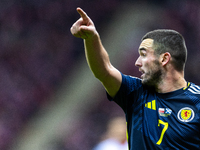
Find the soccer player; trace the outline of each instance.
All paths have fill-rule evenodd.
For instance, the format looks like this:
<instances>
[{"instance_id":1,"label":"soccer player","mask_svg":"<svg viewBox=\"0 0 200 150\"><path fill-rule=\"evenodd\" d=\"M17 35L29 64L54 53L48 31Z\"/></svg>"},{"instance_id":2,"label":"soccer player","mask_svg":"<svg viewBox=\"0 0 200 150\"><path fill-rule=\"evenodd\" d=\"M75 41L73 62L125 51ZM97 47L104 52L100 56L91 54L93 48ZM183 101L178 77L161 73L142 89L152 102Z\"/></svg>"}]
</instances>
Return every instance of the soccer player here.
<instances>
[{"instance_id":1,"label":"soccer player","mask_svg":"<svg viewBox=\"0 0 200 150\"><path fill-rule=\"evenodd\" d=\"M101 42L100 37L93 22L81 8L76 8L81 17L81 18L76 21L71 28L71 33L76 37L84 39L85 53L88 64L94 75L94 76L100 80L106 89L109 100L115 101L125 112L127 123L128 138L129 150L151 150L186 149L195 150L200 149L200 87L192 83L186 81L184 77L184 69L187 55L187 51L184 39L179 33L173 30L155 30L148 33L142 38L142 41L139 47L139 56L135 63L141 73L141 79L123 74L114 67L109 60L109 57Z\"/></svg>"}]
</instances>

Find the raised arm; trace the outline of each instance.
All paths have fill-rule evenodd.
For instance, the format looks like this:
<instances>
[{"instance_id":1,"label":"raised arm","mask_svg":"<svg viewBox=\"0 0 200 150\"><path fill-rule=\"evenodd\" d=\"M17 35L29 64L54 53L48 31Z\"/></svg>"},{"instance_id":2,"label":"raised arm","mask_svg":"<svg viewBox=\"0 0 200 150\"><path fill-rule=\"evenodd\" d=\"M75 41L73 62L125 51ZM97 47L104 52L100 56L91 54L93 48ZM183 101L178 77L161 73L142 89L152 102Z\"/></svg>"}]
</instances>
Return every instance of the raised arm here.
<instances>
[{"instance_id":1,"label":"raised arm","mask_svg":"<svg viewBox=\"0 0 200 150\"><path fill-rule=\"evenodd\" d=\"M114 97L119 89L122 81L122 78L120 73L116 68L111 65L108 54L102 44L101 41L100 37L97 31L93 22L81 8L77 8L78 13L80 14L81 18L75 22L71 28L71 33L76 37L84 39L85 53L87 62L89 66L95 77L99 79L101 81L109 95L112 97Z\"/></svg>"}]
</instances>

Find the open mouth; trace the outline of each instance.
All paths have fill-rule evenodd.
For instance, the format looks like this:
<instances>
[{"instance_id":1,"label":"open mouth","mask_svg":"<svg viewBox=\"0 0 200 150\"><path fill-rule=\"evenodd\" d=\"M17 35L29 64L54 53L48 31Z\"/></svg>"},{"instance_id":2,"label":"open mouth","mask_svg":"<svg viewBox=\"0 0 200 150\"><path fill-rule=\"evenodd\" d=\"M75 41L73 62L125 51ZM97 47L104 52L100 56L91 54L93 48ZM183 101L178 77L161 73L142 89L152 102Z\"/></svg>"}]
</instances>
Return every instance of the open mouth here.
<instances>
[{"instance_id":1,"label":"open mouth","mask_svg":"<svg viewBox=\"0 0 200 150\"><path fill-rule=\"evenodd\" d=\"M141 79L143 79L145 74L146 73L142 70L138 70L141 72Z\"/></svg>"},{"instance_id":2,"label":"open mouth","mask_svg":"<svg viewBox=\"0 0 200 150\"><path fill-rule=\"evenodd\" d=\"M142 73L141 78L145 75L145 71L144 71L141 69L138 70Z\"/></svg>"},{"instance_id":3,"label":"open mouth","mask_svg":"<svg viewBox=\"0 0 200 150\"><path fill-rule=\"evenodd\" d=\"M145 75L145 73L144 73L141 75L141 79L143 79Z\"/></svg>"}]
</instances>

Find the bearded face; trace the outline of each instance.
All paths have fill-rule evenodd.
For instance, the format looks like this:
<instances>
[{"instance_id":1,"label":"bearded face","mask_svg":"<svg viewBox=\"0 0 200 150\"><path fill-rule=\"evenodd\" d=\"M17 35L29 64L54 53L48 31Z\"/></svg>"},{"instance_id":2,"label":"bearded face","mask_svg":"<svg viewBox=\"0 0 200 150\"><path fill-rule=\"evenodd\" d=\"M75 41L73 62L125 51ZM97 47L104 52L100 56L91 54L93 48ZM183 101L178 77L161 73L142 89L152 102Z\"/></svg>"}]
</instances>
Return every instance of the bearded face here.
<instances>
[{"instance_id":1,"label":"bearded face","mask_svg":"<svg viewBox=\"0 0 200 150\"><path fill-rule=\"evenodd\" d=\"M151 39L147 39L143 40L139 48L139 53L140 55L137 60L135 64L138 68L139 66L139 70L142 74L141 77L143 85L156 87L157 84L161 81L162 73L162 69L161 65L159 61L159 57L155 55L155 53L153 47L153 40Z\"/></svg>"},{"instance_id":2,"label":"bearded face","mask_svg":"<svg viewBox=\"0 0 200 150\"><path fill-rule=\"evenodd\" d=\"M162 71L158 61L156 60L151 63L146 64L145 71L143 71L143 73L141 77L142 81L142 84L148 86L154 87L155 86L161 81Z\"/></svg>"}]
</instances>

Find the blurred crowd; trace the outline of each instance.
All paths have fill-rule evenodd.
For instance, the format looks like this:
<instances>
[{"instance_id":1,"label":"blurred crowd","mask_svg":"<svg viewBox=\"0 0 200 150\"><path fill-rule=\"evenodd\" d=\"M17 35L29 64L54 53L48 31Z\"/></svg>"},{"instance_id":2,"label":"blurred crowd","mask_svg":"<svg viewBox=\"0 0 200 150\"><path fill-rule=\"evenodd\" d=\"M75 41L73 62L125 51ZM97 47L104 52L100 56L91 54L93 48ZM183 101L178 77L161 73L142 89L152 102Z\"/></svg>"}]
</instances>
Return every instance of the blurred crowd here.
<instances>
[{"instance_id":1,"label":"blurred crowd","mask_svg":"<svg viewBox=\"0 0 200 150\"><path fill-rule=\"evenodd\" d=\"M74 38L71 34L69 30L71 26L79 17L76 11L76 7L79 6L86 10L95 23L99 32L103 32L103 28L108 24L116 10L120 8L120 4L128 0L97 0L93 1L75 0L9 0L5 1L0 1L0 89L0 150L9 150L9 146L23 127L34 114L38 110L46 103L48 103L49 97L54 93L56 89L70 73L70 71L81 57L84 57L82 40ZM165 10L165 25L161 28L172 28L182 33L185 38L189 53L188 60L190 64L186 68L186 79L200 85L200 79L198 76L198 70L200 67L199 51L200 43L198 40L200 39L200 2L197 0L186 0L176 1L170 0L157 3L155 0L142 0L141 2L152 3ZM91 110L81 122L87 124L82 129L77 130L68 138L58 141L58 146L57 150L87 150L92 148L96 143L101 134L101 130L111 117L122 114L116 110L116 106L105 102L101 102L98 107ZM159 27L155 24L154 26L148 26L150 30ZM83 141L86 135L90 135L87 142ZM83 146L78 147L77 142ZM131 3L136 3L139 1L136 0ZM98 132L94 136L94 131Z\"/></svg>"}]
</instances>

